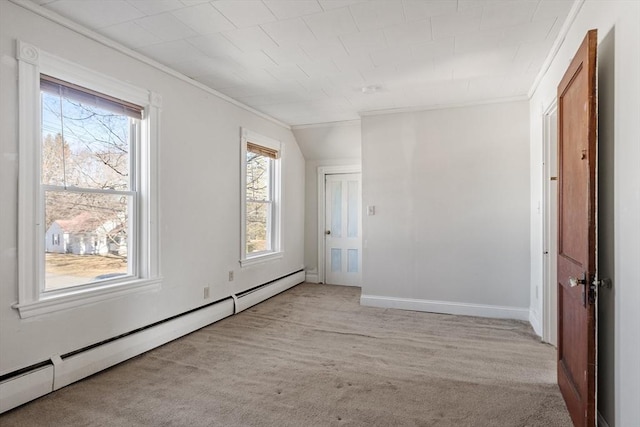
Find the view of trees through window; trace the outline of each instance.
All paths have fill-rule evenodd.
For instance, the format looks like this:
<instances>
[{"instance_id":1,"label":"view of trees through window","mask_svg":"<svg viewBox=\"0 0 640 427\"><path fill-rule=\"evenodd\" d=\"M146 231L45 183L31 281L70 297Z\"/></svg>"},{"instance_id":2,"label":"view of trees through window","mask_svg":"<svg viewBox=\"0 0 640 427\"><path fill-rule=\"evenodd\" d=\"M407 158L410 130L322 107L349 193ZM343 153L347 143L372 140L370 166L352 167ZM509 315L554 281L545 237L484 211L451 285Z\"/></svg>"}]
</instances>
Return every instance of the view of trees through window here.
<instances>
[{"instance_id":1,"label":"view of trees through window","mask_svg":"<svg viewBox=\"0 0 640 427\"><path fill-rule=\"evenodd\" d=\"M270 238L270 234L272 211L272 193L271 182L272 172L271 172L273 160L266 156L248 150L246 162L246 199L246 253L249 254L271 250Z\"/></svg>"},{"instance_id":2,"label":"view of trees through window","mask_svg":"<svg viewBox=\"0 0 640 427\"><path fill-rule=\"evenodd\" d=\"M130 220L135 210L135 185L132 172L132 150L138 119L130 116L123 107L120 113L111 101L106 102L92 94L82 94L76 89L44 82L41 93L42 108L41 179L45 203L44 222L45 240L45 290L59 289L130 274L129 257L131 246Z\"/></svg>"}]
</instances>

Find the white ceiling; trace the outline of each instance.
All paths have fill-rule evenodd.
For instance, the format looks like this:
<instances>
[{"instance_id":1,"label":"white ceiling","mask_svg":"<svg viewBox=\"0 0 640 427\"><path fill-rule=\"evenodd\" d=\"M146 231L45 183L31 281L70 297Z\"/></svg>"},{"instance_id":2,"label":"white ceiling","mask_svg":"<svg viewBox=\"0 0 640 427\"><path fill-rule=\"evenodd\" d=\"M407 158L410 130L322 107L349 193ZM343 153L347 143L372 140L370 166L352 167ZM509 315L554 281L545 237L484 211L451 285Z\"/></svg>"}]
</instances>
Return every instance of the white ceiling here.
<instances>
[{"instance_id":1,"label":"white ceiling","mask_svg":"<svg viewBox=\"0 0 640 427\"><path fill-rule=\"evenodd\" d=\"M542 65L571 7L572 0L31 0L36 3L160 62L216 90L288 124L297 125L359 119L359 113L378 110L470 103L526 95ZM363 93L362 88L369 86L379 88L373 93Z\"/></svg>"}]
</instances>

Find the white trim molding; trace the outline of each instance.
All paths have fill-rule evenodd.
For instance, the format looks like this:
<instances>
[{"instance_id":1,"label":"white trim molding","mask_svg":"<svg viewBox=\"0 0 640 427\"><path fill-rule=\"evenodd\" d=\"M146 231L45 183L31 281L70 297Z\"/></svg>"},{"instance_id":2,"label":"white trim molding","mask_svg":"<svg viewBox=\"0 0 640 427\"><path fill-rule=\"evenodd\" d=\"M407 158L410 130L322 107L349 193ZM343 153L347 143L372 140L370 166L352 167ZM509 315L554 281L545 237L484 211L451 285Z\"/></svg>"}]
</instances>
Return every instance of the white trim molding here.
<instances>
[{"instance_id":1,"label":"white trim molding","mask_svg":"<svg viewBox=\"0 0 640 427\"><path fill-rule=\"evenodd\" d=\"M534 310L530 309L529 312L529 316L528 320L537 335L542 338L542 327L539 314Z\"/></svg>"},{"instance_id":2,"label":"white trim molding","mask_svg":"<svg viewBox=\"0 0 640 427\"><path fill-rule=\"evenodd\" d=\"M319 283L318 272L318 268L313 268L315 269L307 270L305 273L305 282L309 283L313 283L315 284Z\"/></svg>"},{"instance_id":3,"label":"white trim molding","mask_svg":"<svg viewBox=\"0 0 640 427\"><path fill-rule=\"evenodd\" d=\"M541 119L543 132L542 155L542 180L541 184L542 192L541 202L542 220L542 238L543 252L540 256L542 271L542 279L540 283L541 312L540 323L540 331L536 330L545 342L556 346L557 310L557 272L552 278L552 257L557 257L557 237L551 235L553 223L557 228L557 217L551 213L552 203L552 166L552 152L557 149L557 141L552 145L552 140L558 136L552 130L552 116L557 113L557 98L554 97L546 108L543 108Z\"/></svg>"},{"instance_id":4,"label":"white trim molding","mask_svg":"<svg viewBox=\"0 0 640 427\"><path fill-rule=\"evenodd\" d=\"M330 127L335 128L335 127L358 126L362 123L360 119L355 119L353 120L346 120L342 121L326 122L311 124L306 124L292 125L290 129L294 130L309 129Z\"/></svg>"},{"instance_id":5,"label":"white trim molding","mask_svg":"<svg viewBox=\"0 0 640 427\"><path fill-rule=\"evenodd\" d=\"M382 296L368 295L362 294L360 301L361 305L382 308L391 308L427 312L446 314L474 316L478 317L510 319L529 321L529 309L524 307L515 307L488 305L469 303L427 300L407 298L401 298Z\"/></svg>"},{"instance_id":6,"label":"white trim molding","mask_svg":"<svg viewBox=\"0 0 640 427\"><path fill-rule=\"evenodd\" d=\"M325 275L325 188L325 183L326 175L354 173L361 173L362 167L358 164L350 165L324 166L317 167L317 189L318 197L317 201L318 213L317 217L319 221L317 225L318 229L317 241L318 247L318 256L317 281L311 283L324 283Z\"/></svg>"}]
</instances>

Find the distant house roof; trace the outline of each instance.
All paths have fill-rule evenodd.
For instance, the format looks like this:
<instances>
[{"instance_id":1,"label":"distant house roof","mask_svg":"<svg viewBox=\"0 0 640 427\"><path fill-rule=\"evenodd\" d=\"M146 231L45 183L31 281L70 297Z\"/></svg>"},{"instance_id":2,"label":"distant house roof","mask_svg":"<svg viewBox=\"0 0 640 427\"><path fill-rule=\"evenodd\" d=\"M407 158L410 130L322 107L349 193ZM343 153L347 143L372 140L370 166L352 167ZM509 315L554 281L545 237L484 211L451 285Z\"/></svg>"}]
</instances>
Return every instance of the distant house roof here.
<instances>
[{"instance_id":1,"label":"distant house roof","mask_svg":"<svg viewBox=\"0 0 640 427\"><path fill-rule=\"evenodd\" d=\"M70 219L63 219L54 221L66 232L71 233L83 233L94 232L103 225L104 221L105 220L93 217L91 213L87 212L84 212Z\"/></svg>"}]
</instances>

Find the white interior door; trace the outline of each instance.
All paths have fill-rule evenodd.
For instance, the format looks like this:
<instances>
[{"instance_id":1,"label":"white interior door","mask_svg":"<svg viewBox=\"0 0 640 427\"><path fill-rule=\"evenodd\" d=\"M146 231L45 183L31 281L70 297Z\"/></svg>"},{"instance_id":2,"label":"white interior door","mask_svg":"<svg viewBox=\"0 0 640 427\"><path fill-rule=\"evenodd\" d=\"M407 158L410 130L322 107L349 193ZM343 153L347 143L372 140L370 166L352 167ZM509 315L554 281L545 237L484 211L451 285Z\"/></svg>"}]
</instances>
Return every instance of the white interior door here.
<instances>
[{"instance_id":1,"label":"white interior door","mask_svg":"<svg viewBox=\"0 0 640 427\"><path fill-rule=\"evenodd\" d=\"M325 283L355 286L361 286L362 251L361 196L361 177L359 173L353 174L342 174L326 175L325 184Z\"/></svg>"}]
</instances>

